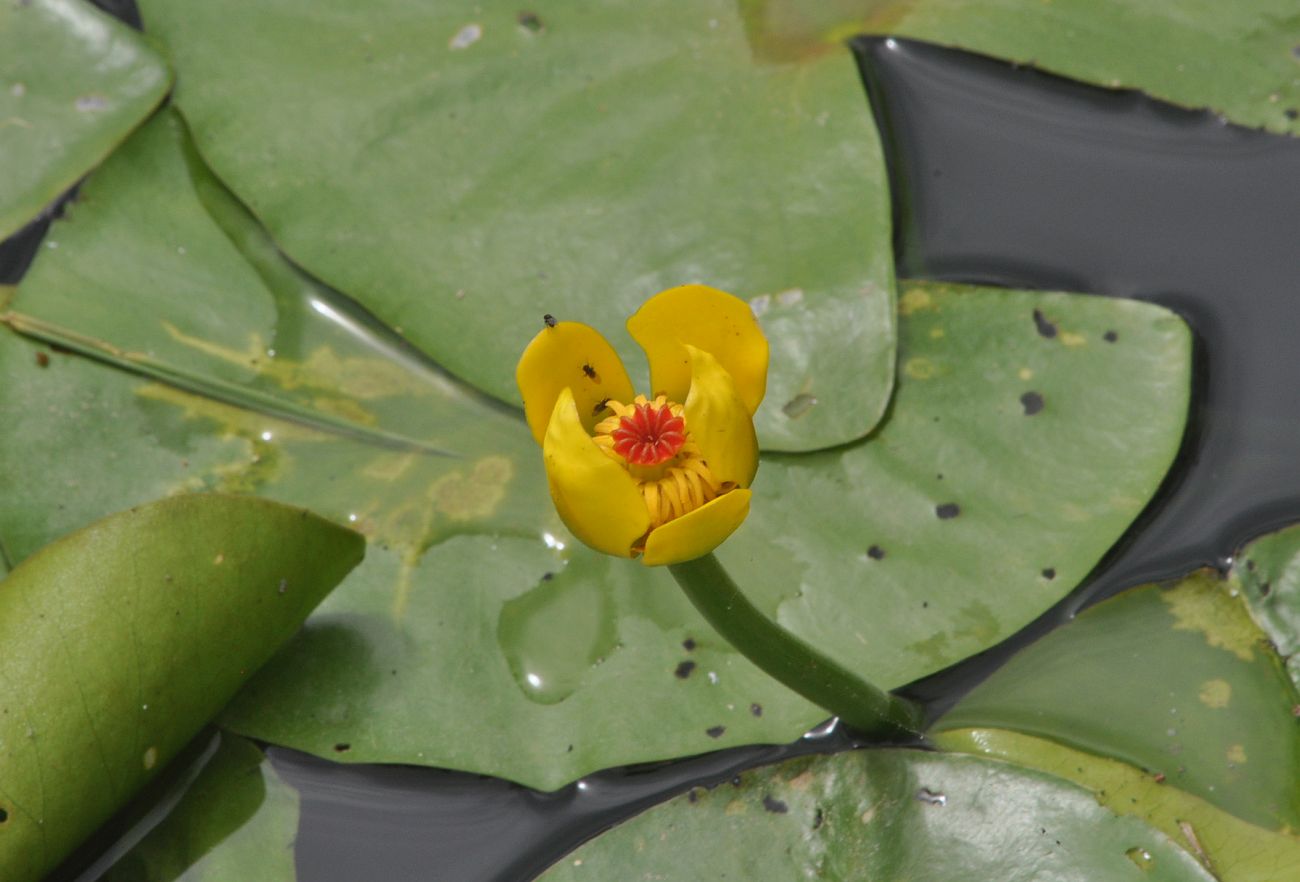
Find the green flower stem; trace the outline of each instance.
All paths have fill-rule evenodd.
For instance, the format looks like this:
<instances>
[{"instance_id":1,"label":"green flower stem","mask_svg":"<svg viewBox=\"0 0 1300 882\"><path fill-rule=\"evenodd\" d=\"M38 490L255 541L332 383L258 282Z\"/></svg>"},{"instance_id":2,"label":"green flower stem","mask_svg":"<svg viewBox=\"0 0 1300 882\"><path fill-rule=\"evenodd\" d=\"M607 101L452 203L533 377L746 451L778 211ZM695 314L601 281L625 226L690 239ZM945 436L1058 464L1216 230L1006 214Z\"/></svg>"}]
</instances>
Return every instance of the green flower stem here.
<instances>
[{"instance_id":1,"label":"green flower stem","mask_svg":"<svg viewBox=\"0 0 1300 882\"><path fill-rule=\"evenodd\" d=\"M888 693L858 677L764 615L749 602L712 553L694 560L669 566L669 570L697 609L728 642L769 675L836 716L854 729L873 737L897 737L921 732L922 711L916 704Z\"/></svg>"}]
</instances>

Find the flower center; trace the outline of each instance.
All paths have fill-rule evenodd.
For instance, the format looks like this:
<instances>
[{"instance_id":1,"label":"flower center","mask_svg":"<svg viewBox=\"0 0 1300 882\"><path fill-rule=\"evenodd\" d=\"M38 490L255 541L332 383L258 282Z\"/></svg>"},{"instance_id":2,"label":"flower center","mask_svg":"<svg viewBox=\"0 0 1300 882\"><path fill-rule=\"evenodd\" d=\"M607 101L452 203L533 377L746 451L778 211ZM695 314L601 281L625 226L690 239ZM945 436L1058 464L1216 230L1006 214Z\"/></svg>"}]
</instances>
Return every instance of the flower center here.
<instances>
[{"instance_id":1,"label":"flower center","mask_svg":"<svg viewBox=\"0 0 1300 882\"><path fill-rule=\"evenodd\" d=\"M604 402L602 410L606 408L614 414L595 425L594 439L609 455L622 462L636 480L650 516L652 529L694 510L734 488L734 484L716 480L687 429L682 406L659 396L652 402L638 395L632 403L627 405L612 400Z\"/></svg>"},{"instance_id":2,"label":"flower center","mask_svg":"<svg viewBox=\"0 0 1300 882\"><path fill-rule=\"evenodd\" d=\"M658 398L655 403L634 403L629 414L620 417L617 426L610 434L614 441L613 450L630 463L641 466L653 466L667 461L677 455L686 442L685 423L683 417L674 413L666 401L661 404Z\"/></svg>"}]
</instances>

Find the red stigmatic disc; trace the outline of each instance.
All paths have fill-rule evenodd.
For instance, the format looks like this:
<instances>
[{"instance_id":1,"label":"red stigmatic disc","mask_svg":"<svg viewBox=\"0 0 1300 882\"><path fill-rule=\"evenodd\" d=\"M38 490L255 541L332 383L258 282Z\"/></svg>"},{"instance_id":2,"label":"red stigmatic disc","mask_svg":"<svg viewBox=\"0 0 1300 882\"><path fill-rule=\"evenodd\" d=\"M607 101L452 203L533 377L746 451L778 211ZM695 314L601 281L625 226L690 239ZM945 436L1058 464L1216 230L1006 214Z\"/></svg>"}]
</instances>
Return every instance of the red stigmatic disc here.
<instances>
[{"instance_id":1,"label":"red stigmatic disc","mask_svg":"<svg viewBox=\"0 0 1300 882\"><path fill-rule=\"evenodd\" d=\"M658 408L649 403L633 405L633 414L619 418L619 426L610 434L614 441L613 449L629 463L644 466L653 466L664 462L674 457L685 443L685 423L682 417L674 415L668 405Z\"/></svg>"}]
</instances>

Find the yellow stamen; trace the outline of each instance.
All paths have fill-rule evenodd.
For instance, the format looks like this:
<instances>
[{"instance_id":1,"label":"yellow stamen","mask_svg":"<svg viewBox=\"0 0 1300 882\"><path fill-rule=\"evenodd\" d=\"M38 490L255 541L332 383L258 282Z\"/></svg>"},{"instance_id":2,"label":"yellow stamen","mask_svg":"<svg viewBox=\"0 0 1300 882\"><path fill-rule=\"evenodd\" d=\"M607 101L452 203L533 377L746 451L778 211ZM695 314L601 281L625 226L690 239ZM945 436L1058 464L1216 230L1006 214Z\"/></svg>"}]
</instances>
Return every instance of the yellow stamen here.
<instances>
[{"instance_id":1,"label":"yellow stamen","mask_svg":"<svg viewBox=\"0 0 1300 882\"><path fill-rule=\"evenodd\" d=\"M686 425L686 440L677 454L667 461L651 466L643 466L627 462L614 448L613 432L618 429L622 418L631 415L637 405L652 404L657 410L667 406L675 416L683 416L683 406L660 395L652 401L639 394L630 405L611 399L605 403L612 415L594 426L594 441L609 456L622 464L637 481L654 529L701 506L734 488L734 484L720 482L714 477L690 433L690 426Z\"/></svg>"}]
</instances>

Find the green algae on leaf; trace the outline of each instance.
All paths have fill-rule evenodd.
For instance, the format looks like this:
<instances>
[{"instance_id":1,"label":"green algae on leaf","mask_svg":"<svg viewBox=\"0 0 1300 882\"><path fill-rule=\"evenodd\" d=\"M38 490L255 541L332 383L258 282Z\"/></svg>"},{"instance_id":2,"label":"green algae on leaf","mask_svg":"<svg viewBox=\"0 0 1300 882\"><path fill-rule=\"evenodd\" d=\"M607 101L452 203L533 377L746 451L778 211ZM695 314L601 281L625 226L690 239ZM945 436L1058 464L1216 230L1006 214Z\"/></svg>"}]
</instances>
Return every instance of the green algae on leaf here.
<instances>
[{"instance_id":1,"label":"green algae on leaf","mask_svg":"<svg viewBox=\"0 0 1300 882\"><path fill-rule=\"evenodd\" d=\"M820 56L839 47L844 40L861 33L905 37L947 45L1035 67L1111 89L1138 89L1160 99L1189 108L1207 108L1243 125L1300 134L1300 12L1291 0L1247 0L1225 3L1166 0L977 0L973 3L944 0L835 0L805 4L795 0L741 0L756 54L775 63Z\"/></svg>"},{"instance_id":2,"label":"green algae on leaf","mask_svg":"<svg viewBox=\"0 0 1300 882\"><path fill-rule=\"evenodd\" d=\"M100 161L160 102L170 85L170 75L160 56L134 31L82 0L28 0L0 4L0 150L5 172L0 177L0 241L21 227Z\"/></svg>"},{"instance_id":3,"label":"green algae on leaf","mask_svg":"<svg viewBox=\"0 0 1300 882\"><path fill-rule=\"evenodd\" d=\"M111 867L104 877L105 882L227 882L264 879L270 882L290 882L295 878L294 845L298 829L298 793L277 775L267 757L249 741L223 733L216 751L165 818Z\"/></svg>"},{"instance_id":4,"label":"green algae on leaf","mask_svg":"<svg viewBox=\"0 0 1300 882\"><path fill-rule=\"evenodd\" d=\"M294 631L325 594L362 558L361 537L304 511L261 500L207 494L172 498L105 518L30 555L4 579L0 599L0 791L0 864L7 880L38 879L152 778Z\"/></svg>"},{"instance_id":5,"label":"green algae on leaf","mask_svg":"<svg viewBox=\"0 0 1300 882\"><path fill-rule=\"evenodd\" d=\"M541 879L545 882L622 879L654 879L666 882L729 878L777 882L806 878L927 880L946 879L1010 882L1051 879L1120 882L1207 882L1213 878L1159 830L1100 806L1090 792L1057 778L982 758L901 750L872 750L796 759L752 771L711 789L696 788L597 837L556 863Z\"/></svg>"},{"instance_id":6,"label":"green algae on leaf","mask_svg":"<svg viewBox=\"0 0 1300 882\"><path fill-rule=\"evenodd\" d=\"M512 367L546 312L614 332L645 298L663 288L704 282L751 301L774 347L767 399L756 420L764 448L801 451L843 443L866 434L882 416L892 388L895 340L890 212L879 145L850 53L798 68L756 66L732 0L702 0L685 9L669 0L614 0L549 2L538 31L519 25L517 6L390 0L359 4L335 0L218 0L188 5L144 0L144 19L181 73L176 99L206 160L263 222L291 258L378 315L455 375L505 402L518 403ZM635 373L645 360L628 336L609 337Z\"/></svg>"},{"instance_id":7,"label":"green algae on leaf","mask_svg":"<svg viewBox=\"0 0 1300 882\"><path fill-rule=\"evenodd\" d=\"M663 572L586 552L562 528L547 494L541 457L519 414L468 390L347 301L282 259L265 233L199 162L175 117L164 113L132 139L84 188L87 198L50 232L61 247L42 251L5 318L9 326L92 358L41 350L11 333L0 338L0 404L27 417L0 438L0 482L12 489L10 511L0 511L0 537L18 558L78 523L119 507L180 490L236 490L301 505L353 526L369 539L367 559L227 711L223 723L235 731L336 759L419 763L489 773L550 789L596 769L743 744L789 741L825 715L772 681L718 640ZM1045 609L1085 575L1152 494L1179 443L1189 382L1187 329L1166 310L1107 299L911 284L900 300L902 375L890 418L871 439L816 455L767 455L759 472L753 514L720 554L758 606L882 686L897 687L991 645ZM1026 416L1020 397L1031 389L1043 397L1042 411ZM1051 340L1037 332L1035 311L1061 329ZM1118 328L1122 344L1098 342ZM681 726L658 725L670 710Z\"/></svg>"}]
</instances>

